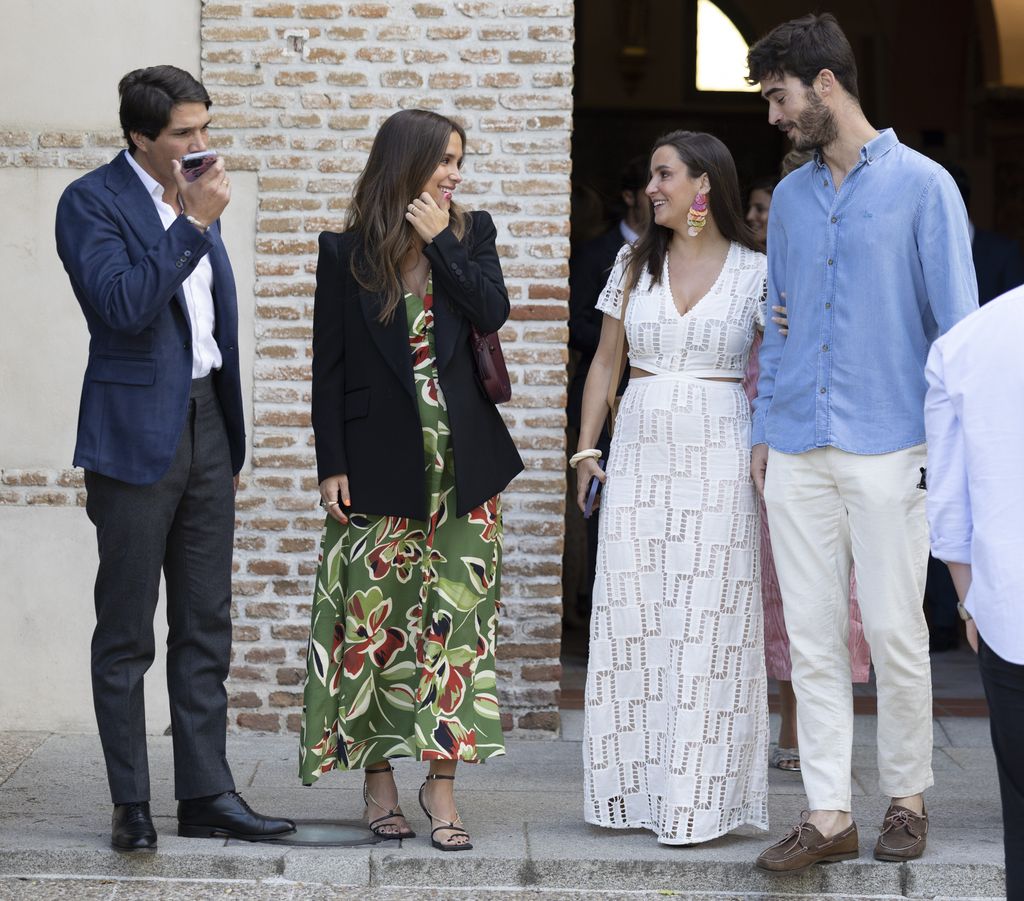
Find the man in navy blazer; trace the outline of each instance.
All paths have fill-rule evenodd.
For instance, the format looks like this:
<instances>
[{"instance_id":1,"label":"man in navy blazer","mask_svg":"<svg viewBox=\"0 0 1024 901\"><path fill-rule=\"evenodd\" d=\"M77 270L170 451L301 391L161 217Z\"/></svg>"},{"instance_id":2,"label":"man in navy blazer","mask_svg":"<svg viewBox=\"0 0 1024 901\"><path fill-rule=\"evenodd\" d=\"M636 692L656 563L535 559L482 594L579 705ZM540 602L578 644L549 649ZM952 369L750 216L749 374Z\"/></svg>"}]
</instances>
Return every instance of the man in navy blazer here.
<instances>
[{"instance_id":1,"label":"man in navy blazer","mask_svg":"<svg viewBox=\"0 0 1024 901\"><path fill-rule=\"evenodd\" d=\"M210 97L190 74L169 65L131 71L119 82L121 124L129 150L68 186L58 205L56 224L57 249L90 329L89 357L82 390L74 464L85 469L87 512L97 531L99 565L95 588L96 625L91 657L94 702L114 809L110 844L120 851L154 850L157 841L151 818L142 679L156 655L153 622L162 570L166 580L169 629L167 659L179 835L255 840L278 837L295 829L291 821L256 815L237 794L225 754L227 702L224 685L230 661L234 493L245 450L237 339L238 315L232 270L220 236L219 218L230 199L230 182L221 159L191 182L182 175L181 156L207 149Z\"/></svg>"}]
</instances>

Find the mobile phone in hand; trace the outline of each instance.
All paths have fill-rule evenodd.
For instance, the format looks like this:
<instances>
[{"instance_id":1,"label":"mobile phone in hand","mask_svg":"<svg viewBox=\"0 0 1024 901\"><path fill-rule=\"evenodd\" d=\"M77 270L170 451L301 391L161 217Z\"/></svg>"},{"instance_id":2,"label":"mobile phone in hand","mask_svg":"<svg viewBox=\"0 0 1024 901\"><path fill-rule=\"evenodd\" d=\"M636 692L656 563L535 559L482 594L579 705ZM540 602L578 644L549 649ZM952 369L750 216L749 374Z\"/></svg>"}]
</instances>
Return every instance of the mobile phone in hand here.
<instances>
[{"instance_id":1,"label":"mobile phone in hand","mask_svg":"<svg viewBox=\"0 0 1024 901\"><path fill-rule=\"evenodd\" d=\"M216 150L205 150L184 155L180 160L183 177L190 182L195 181L215 163L218 155Z\"/></svg>"},{"instance_id":2,"label":"mobile phone in hand","mask_svg":"<svg viewBox=\"0 0 1024 901\"><path fill-rule=\"evenodd\" d=\"M590 481L588 485L587 497L584 508L583 515L585 519L589 519L593 513L597 496L602 484L596 475L591 477ZM602 460L597 463L603 471L604 468L604 461Z\"/></svg>"}]
</instances>

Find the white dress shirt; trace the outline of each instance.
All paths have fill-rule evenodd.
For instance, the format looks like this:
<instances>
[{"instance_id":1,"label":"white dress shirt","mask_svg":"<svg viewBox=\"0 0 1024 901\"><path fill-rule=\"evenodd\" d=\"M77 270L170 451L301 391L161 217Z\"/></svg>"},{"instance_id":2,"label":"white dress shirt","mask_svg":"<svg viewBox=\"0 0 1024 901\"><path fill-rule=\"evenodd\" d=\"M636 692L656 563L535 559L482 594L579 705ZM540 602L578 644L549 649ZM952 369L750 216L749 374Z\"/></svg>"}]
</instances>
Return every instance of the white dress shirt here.
<instances>
[{"instance_id":1,"label":"white dress shirt","mask_svg":"<svg viewBox=\"0 0 1024 901\"><path fill-rule=\"evenodd\" d=\"M1024 665L1024 354L1024 286L1010 291L966 318L933 344L926 368L928 387L925 404L927 443L927 507L933 554L937 559L972 565L972 582L965 604L986 643L1005 661Z\"/></svg>"},{"instance_id":2,"label":"white dress shirt","mask_svg":"<svg viewBox=\"0 0 1024 901\"><path fill-rule=\"evenodd\" d=\"M215 320L213 297L213 272L208 256L204 255L194 267L192 273L184 282L181 287L187 306L192 336L191 344L193 357L192 379L205 377L213 369L221 369L222 357L213 335ZM163 201L164 188L136 162L132 155L124 151L127 160L142 182L151 198L165 230L169 228L178 217L173 208Z\"/></svg>"}]
</instances>

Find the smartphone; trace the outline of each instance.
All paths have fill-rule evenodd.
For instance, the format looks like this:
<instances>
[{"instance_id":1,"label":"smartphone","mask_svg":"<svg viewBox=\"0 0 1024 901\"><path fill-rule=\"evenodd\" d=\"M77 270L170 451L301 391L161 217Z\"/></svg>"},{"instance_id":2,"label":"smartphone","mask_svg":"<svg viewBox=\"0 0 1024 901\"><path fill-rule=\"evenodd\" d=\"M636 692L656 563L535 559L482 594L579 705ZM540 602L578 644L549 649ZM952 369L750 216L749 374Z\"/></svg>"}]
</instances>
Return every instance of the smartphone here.
<instances>
[{"instance_id":1,"label":"smartphone","mask_svg":"<svg viewBox=\"0 0 1024 901\"><path fill-rule=\"evenodd\" d=\"M589 519L592 515L595 508L595 502L602 483L596 476L592 476L588 486L587 497L584 507L583 515L585 519ZM602 460L597 463L603 471L604 468L604 461Z\"/></svg>"},{"instance_id":2,"label":"smartphone","mask_svg":"<svg viewBox=\"0 0 1024 901\"><path fill-rule=\"evenodd\" d=\"M180 159L183 177L188 181L195 181L215 163L218 155L216 150L207 150L187 154Z\"/></svg>"}]
</instances>

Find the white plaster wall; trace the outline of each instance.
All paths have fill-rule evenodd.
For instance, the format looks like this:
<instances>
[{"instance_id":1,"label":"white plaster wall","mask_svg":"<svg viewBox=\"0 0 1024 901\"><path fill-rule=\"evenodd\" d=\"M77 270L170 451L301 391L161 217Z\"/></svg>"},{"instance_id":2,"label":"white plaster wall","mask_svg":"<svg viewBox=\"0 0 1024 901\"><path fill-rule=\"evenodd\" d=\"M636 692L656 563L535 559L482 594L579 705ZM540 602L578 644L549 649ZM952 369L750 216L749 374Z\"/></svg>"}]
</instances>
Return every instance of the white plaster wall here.
<instances>
[{"instance_id":1,"label":"white plaster wall","mask_svg":"<svg viewBox=\"0 0 1024 901\"><path fill-rule=\"evenodd\" d=\"M54 211L61 192L82 170L19 167L0 169L4 214L0 219L0 359L0 469L60 470L71 467L81 383L89 334L54 247ZM95 536L84 510L78 507L0 506L0 691L0 729L95 730L89 675L89 643L94 621L92 590L96 567ZM31 4L0 0L5 25L0 38L0 83L19 86L7 92L0 117L0 130L117 130L117 80L133 67L169 62L199 72L199 1L164 0L157 28L147 3L39 0ZM255 172L232 173L233 199L224 216L224 237L234 268L239 300L240 329L239 344L247 424L250 434L254 346L254 257L257 197ZM158 657L147 679L147 709L149 730L162 733L169 722L164 671L166 623L162 600L156 618ZM63 61L63 65L39 66L38 52L44 46L50 59ZM46 28L46 43L32 36ZM108 26L117 22L115 41Z\"/></svg>"},{"instance_id":2,"label":"white plaster wall","mask_svg":"<svg viewBox=\"0 0 1024 901\"><path fill-rule=\"evenodd\" d=\"M0 192L11 215L0 218L0 270L8 274L0 285L0 422L0 469L69 469L75 441L79 393L87 355L88 331L53 245L53 219L56 202L65 185L82 172L65 170L0 169ZM45 728L94 731L89 681L89 638L93 624L92 587L96 566L95 536L83 508L74 507L0 506L0 620L0 730ZM254 347L254 257L257 175L241 171L232 175L233 199L224 216L224 238L234 266L239 299L240 329L239 345L247 423L250 428ZM163 731L168 722L163 648L166 635L166 618L162 608L157 615L158 658L147 681L147 713L151 731Z\"/></svg>"},{"instance_id":3,"label":"white plaster wall","mask_svg":"<svg viewBox=\"0 0 1024 901\"><path fill-rule=\"evenodd\" d=\"M7 212L0 220L0 298L0 408L3 418L3 436L0 440L0 469L62 469L71 467L76 432L79 395L87 357L89 332L54 246L54 219L57 202L66 185L83 174L80 170L13 168L0 170L0 192ZM239 345L248 432L251 428L252 375L254 352L254 257L257 197L255 172L232 172L232 200L223 217L223 237L233 265L239 301Z\"/></svg>"},{"instance_id":4,"label":"white plaster wall","mask_svg":"<svg viewBox=\"0 0 1024 901\"><path fill-rule=\"evenodd\" d=\"M117 124L117 82L131 69L158 64L174 64L198 74L200 59L200 0L12 0L0 0L3 27L0 31L0 84L4 85L3 124L30 130L56 129L65 130L102 128Z\"/></svg>"},{"instance_id":5,"label":"white plaster wall","mask_svg":"<svg viewBox=\"0 0 1024 901\"><path fill-rule=\"evenodd\" d=\"M90 640L95 621L92 590L97 560L95 533L83 508L0 507L0 570L5 574L0 619L0 730L27 730L96 732L90 678ZM162 595L155 622L157 659L146 678L147 727L152 734L162 732L169 724L165 669L166 619Z\"/></svg>"}]
</instances>

